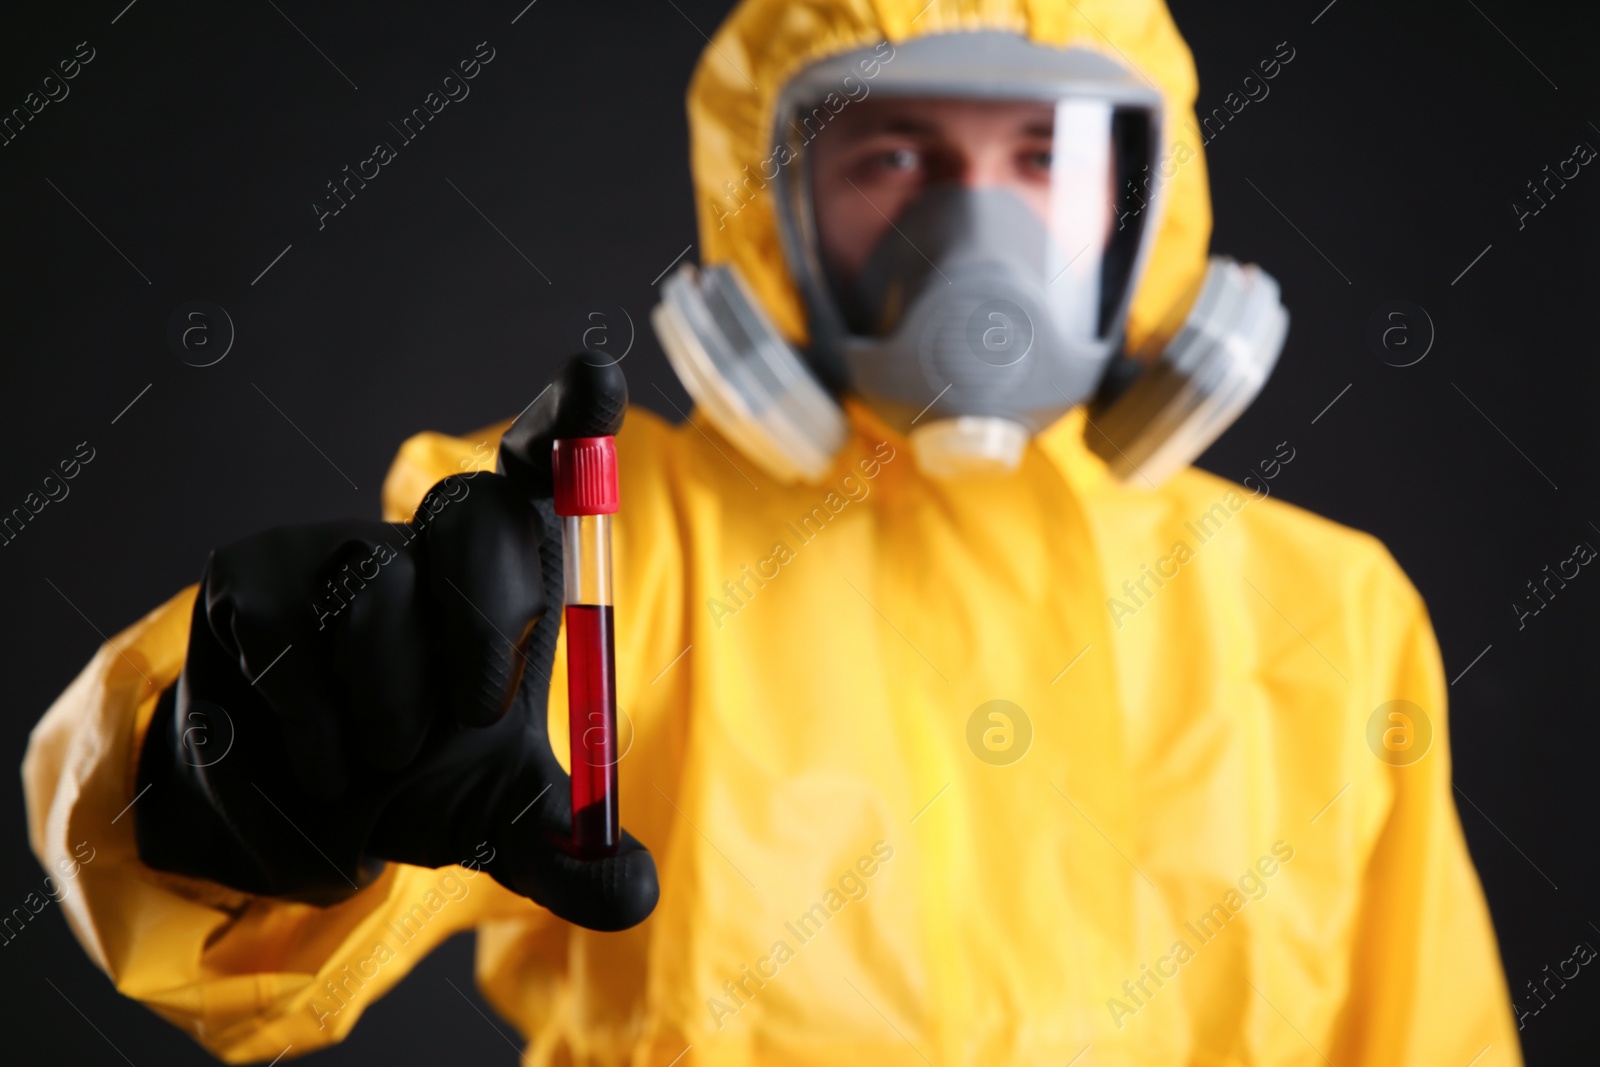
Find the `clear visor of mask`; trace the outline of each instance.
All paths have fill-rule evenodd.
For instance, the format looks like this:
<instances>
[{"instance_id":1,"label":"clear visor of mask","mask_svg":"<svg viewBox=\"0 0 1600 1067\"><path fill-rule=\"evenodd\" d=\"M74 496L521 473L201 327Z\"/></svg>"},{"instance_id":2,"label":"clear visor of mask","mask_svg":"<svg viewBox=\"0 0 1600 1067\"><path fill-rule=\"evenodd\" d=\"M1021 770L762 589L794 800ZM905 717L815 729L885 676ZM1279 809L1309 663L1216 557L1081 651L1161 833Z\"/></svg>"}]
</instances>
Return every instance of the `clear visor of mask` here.
<instances>
[{"instance_id":1,"label":"clear visor of mask","mask_svg":"<svg viewBox=\"0 0 1600 1067\"><path fill-rule=\"evenodd\" d=\"M1092 346L1119 328L1151 206L1147 186L1156 119L1151 109L1088 94L1054 98L879 94L832 109L798 104L786 128L799 156L799 226L843 334L881 339L900 330L920 299L933 298L961 319L943 325L971 336L965 342L997 360L1022 357L1037 340Z\"/></svg>"},{"instance_id":2,"label":"clear visor of mask","mask_svg":"<svg viewBox=\"0 0 1600 1067\"><path fill-rule=\"evenodd\" d=\"M1108 366L1121 350L1128 304L1161 214L1157 160L1164 98L1140 73L1089 47L1056 47L1001 31L972 31L887 42L827 57L798 72L784 88L774 110L770 155L748 179L773 188L779 239L807 315L806 365L832 394L857 396L917 446L920 467L939 474L1014 468L1029 437L1097 394Z\"/></svg>"}]
</instances>

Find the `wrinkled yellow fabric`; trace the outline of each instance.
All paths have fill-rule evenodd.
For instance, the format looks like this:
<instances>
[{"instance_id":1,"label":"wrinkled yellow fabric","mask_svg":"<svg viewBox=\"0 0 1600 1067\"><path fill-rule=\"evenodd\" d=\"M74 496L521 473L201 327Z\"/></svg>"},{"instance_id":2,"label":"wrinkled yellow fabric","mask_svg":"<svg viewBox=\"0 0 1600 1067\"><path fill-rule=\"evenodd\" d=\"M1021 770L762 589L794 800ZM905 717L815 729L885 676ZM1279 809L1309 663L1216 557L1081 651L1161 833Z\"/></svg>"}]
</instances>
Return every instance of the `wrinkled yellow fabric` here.
<instances>
[{"instance_id":1,"label":"wrinkled yellow fabric","mask_svg":"<svg viewBox=\"0 0 1600 1067\"><path fill-rule=\"evenodd\" d=\"M48 866L85 839L99 851L69 890L67 913L89 952L119 985L232 1061L337 1041L363 1009L449 931L479 927L479 978L492 1003L529 1035L531 1063L669 1063L796 1063L1064 1064L1090 1046L1096 1064L1164 1065L1333 1062L1343 1067L1457 1062L1520 1063L1491 927L1451 801L1443 674L1423 603L1375 540L1194 469L1156 492L1115 486L1082 445L1073 415L1029 448L1014 478L933 483L916 472L905 444L852 404L856 437L822 485L782 487L763 479L709 428L672 427L635 408L618 440L624 507L617 521L618 689L630 743L620 766L624 823L655 851L663 884L658 911L634 931L603 935L570 927L471 872L395 868L353 900L327 910L249 898L152 872L138 864L124 807L133 799L130 747L158 688L179 670L192 592L182 594L104 648L37 727L24 770L35 851ZM403 517L428 485L472 459L477 441L424 434L405 445L386 486L386 514ZM1430 752L1413 766L1391 767L1368 750L1367 719L1381 703L1402 698L1425 709L1436 731ZM971 713L996 698L1018 705L1033 727L1027 754L1008 767L981 762L968 740ZM1108 611L1108 598L1184 541L1193 555L1131 615ZM565 756L563 659L558 655L550 721L556 750ZM392 925L424 905L423 936L399 946ZM427 898L453 872L470 890L458 899ZM376 965L376 942L396 950Z\"/></svg>"},{"instance_id":2,"label":"wrinkled yellow fabric","mask_svg":"<svg viewBox=\"0 0 1600 1067\"><path fill-rule=\"evenodd\" d=\"M623 822L655 851L663 888L657 913L634 930L605 935L570 927L469 871L391 867L373 887L329 910L251 898L143 868L132 844L133 755L159 689L181 669L191 589L103 648L36 728L23 770L34 850L51 867L85 839L99 851L68 889L64 910L90 955L118 984L232 1062L295 1055L340 1039L368 1005L450 931L478 928L480 986L529 1039L528 1061L543 1064L978 1064L1227 1065L1331 1062L1343 1067L1521 1063L1493 934L1451 799L1445 684L1426 609L1389 554L1371 538L1193 469L1158 490L1117 486L1082 445L1080 410L1031 443L1016 474L997 480L929 481L916 471L905 443L852 403L853 440L819 484L783 486L768 481L710 426L671 426L635 408L618 440L623 506L616 525L618 689L628 747L620 765ZM1079 43L1134 64L1163 91L1173 140L1195 97L1192 60L1159 2L751 0L718 32L695 74L688 101L703 262L734 262L792 339L805 329L763 190L730 218L723 187L765 154L772 101L785 78L811 58L874 41L969 28L1011 28L1055 44ZM1133 343L1152 333L1202 271L1210 225L1203 156L1178 167L1129 328ZM406 442L385 486L385 515L404 519L430 484L484 454L477 441L427 433ZM1367 745L1368 717L1395 699L1414 701L1433 723L1432 749L1410 767L1381 762ZM564 662L559 648L551 704L552 744L565 759ZM1020 746L1024 720L1031 735L1021 759L999 765L987 744ZM1014 704L1007 728L975 711L996 699Z\"/></svg>"}]
</instances>

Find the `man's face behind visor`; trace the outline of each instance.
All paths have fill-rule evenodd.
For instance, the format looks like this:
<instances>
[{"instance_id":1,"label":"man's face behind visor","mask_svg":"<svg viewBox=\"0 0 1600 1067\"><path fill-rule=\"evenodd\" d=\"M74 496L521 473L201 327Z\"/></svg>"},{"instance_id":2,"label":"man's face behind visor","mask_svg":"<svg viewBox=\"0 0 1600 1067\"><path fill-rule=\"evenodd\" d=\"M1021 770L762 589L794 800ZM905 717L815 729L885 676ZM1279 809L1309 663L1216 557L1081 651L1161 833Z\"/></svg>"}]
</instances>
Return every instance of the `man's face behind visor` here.
<instances>
[{"instance_id":1,"label":"man's face behind visor","mask_svg":"<svg viewBox=\"0 0 1600 1067\"><path fill-rule=\"evenodd\" d=\"M812 190L820 241L826 265L840 285L852 284L868 256L903 211L932 185L948 182L972 188L1006 188L1018 195L1044 224L1049 221L1055 108L1043 102L939 99L875 99L846 107L817 140L813 150ZM1112 177L1108 170L1097 189L1084 189L1109 200Z\"/></svg>"}]
</instances>

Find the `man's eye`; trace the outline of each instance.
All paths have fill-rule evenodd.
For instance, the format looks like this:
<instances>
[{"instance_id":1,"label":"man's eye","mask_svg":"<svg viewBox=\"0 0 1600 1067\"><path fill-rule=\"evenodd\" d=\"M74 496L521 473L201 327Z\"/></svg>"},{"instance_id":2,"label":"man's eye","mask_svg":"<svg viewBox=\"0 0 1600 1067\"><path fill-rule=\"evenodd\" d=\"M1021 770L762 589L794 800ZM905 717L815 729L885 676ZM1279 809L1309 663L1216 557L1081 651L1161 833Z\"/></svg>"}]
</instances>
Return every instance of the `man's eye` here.
<instances>
[{"instance_id":1,"label":"man's eye","mask_svg":"<svg viewBox=\"0 0 1600 1067\"><path fill-rule=\"evenodd\" d=\"M1025 154L1023 158L1024 165L1030 169L1049 171L1053 158L1051 151L1040 151Z\"/></svg>"},{"instance_id":2,"label":"man's eye","mask_svg":"<svg viewBox=\"0 0 1600 1067\"><path fill-rule=\"evenodd\" d=\"M885 170L911 170L919 164L919 158L916 152L907 148L899 148L886 151L879 155L879 163Z\"/></svg>"}]
</instances>

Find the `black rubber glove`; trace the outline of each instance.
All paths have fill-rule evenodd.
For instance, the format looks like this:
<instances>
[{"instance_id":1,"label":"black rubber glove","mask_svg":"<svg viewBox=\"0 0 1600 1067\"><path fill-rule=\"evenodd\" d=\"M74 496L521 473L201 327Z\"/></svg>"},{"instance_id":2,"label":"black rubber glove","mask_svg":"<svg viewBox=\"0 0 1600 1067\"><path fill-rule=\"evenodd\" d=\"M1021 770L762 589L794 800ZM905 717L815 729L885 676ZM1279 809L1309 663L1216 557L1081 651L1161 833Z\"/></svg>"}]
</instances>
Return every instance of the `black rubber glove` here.
<instances>
[{"instance_id":1,"label":"black rubber glove","mask_svg":"<svg viewBox=\"0 0 1600 1067\"><path fill-rule=\"evenodd\" d=\"M578 355L517 420L500 442L499 471L451 476L432 488L410 524L355 521L273 529L212 553L196 603L187 659L177 686L163 694L141 755L136 822L140 858L151 867L209 879L246 892L327 904L350 896L393 861L429 867L465 862L576 924L600 930L626 929L650 915L659 893L651 854L629 834L616 856L592 861L569 853L570 783L551 750L546 727L548 689L563 593L561 522L553 515L551 449L554 438L615 434L628 401L622 371L603 357Z\"/></svg>"}]
</instances>

